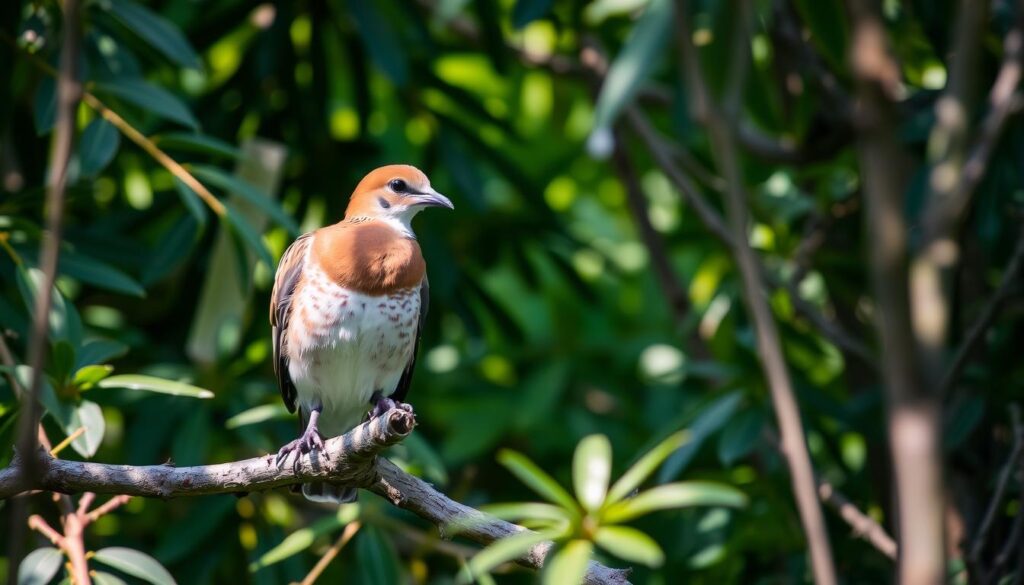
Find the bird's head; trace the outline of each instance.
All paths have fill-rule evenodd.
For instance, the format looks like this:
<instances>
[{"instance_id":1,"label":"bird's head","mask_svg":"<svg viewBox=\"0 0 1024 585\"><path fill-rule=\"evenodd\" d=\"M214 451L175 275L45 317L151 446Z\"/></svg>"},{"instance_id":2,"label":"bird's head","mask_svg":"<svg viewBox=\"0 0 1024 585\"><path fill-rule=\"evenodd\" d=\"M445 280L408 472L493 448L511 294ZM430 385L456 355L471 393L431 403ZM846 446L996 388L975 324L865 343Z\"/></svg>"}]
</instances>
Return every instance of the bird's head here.
<instances>
[{"instance_id":1,"label":"bird's head","mask_svg":"<svg viewBox=\"0 0 1024 585\"><path fill-rule=\"evenodd\" d=\"M409 165L389 165L375 169L363 178L354 190L346 211L346 219L361 217L397 222L396 226L411 232L410 223L413 217L421 210L428 207L439 207L454 208L452 202L446 197L433 189L427 176L421 170Z\"/></svg>"}]
</instances>

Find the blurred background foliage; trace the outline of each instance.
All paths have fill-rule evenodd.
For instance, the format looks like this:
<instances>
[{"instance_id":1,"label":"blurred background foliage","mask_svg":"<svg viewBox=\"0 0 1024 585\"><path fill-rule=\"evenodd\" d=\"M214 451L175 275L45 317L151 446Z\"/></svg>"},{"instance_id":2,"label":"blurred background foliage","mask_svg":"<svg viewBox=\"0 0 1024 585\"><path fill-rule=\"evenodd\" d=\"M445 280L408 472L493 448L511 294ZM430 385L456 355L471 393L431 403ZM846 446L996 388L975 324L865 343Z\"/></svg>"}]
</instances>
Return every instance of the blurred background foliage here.
<instances>
[{"instance_id":1,"label":"blurred background foliage","mask_svg":"<svg viewBox=\"0 0 1024 585\"><path fill-rule=\"evenodd\" d=\"M662 568L635 567L635 583L791 583L808 581L807 555L785 467L770 437L774 420L731 254L700 220L634 134L612 130L627 103L636 103L675 145L672 153L718 209L722 207L706 136L690 118L674 40L672 3L665 0L446 0L431 2L318 0L257 4L240 0L92 0L83 7L81 74L88 90L187 169L228 206L217 212L88 105L80 106L52 331L47 428L55 443L90 419L93 423L62 456L131 464L220 462L272 452L295 434L296 421L283 410L271 371L267 306L275 261L297 234L339 220L356 181L375 166L399 161L417 165L456 203L455 213L425 213L415 221L431 278L431 309L412 394L420 426L392 457L470 506L534 498L494 457L501 447L523 452L563 485L570 485L573 451L582 437L601 432L614 447L614 479L642 452L685 426L694 437L657 472L655 484L687 477L738 486L751 501L745 510L719 508L657 513L636 522L666 553ZM756 1L752 70L742 104L743 119L772 149L747 141L743 161L754 222L750 239L771 275L793 287L772 290L770 298L799 398L815 468L867 513L892 529L884 413L865 264L859 171L839 104L850 83L846 13L838 0ZM451 583L471 548L438 540L433 528L369 495L337 514L282 491L161 501L137 498L89 528L87 548L126 546L155 556L181 583L283 583L300 580L346 524L358 516L363 526L322 579L342 583ZM5 1L0 66L0 279L0 322L17 363L24 362L29 299L33 298L53 112L62 15L56 2ZM970 529L1009 447L1007 405L1022 398L1022 304L1012 297L950 399L945 436L954 497ZM1020 229L1024 135L1015 119L1001 140L966 226L954 331L971 322L998 283ZM954 2L885 1L885 15L906 88L900 137L923 160L937 96L945 84ZM713 90L725 83L734 24L729 1L694 2L692 34ZM827 511L838 571L849 584L890 580L893 564ZM978 74L980 103L1000 61L1002 38L1017 16L1010 1L992 1ZM866 346L867 360L837 347L794 308L797 297ZM9 460L18 410L12 387L0 388L0 460ZM926 183L922 169L905 199L911 222L921 207ZM588 49L612 62L605 85L586 66ZM664 257L682 296L674 298L659 277L657 258ZM1015 485L998 531L1020 511L1020 487ZM35 496L32 509L50 518L56 511L45 496ZM627 154L625 167L602 156L612 146ZM532 582L530 573L499 574L501 582ZM637 199L623 173L635 176Z\"/></svg>"}]
</instances>

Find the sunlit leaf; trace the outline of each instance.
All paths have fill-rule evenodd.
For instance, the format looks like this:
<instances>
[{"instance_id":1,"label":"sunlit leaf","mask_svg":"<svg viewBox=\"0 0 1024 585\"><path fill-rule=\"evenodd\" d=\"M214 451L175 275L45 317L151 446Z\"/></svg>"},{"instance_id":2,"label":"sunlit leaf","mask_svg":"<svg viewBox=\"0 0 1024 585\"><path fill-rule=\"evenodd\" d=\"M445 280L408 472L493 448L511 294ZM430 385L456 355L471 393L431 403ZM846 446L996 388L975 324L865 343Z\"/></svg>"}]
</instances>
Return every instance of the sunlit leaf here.
<instances>
[{"instance_id":1,"label":"sunlit leaf","mask_svg":"<svg viewBox=\"0 0 1024 585\"><path fill-rule=\"evenodd\" d=\"M283 402L279 401L272 404L259 405L241 412L231 417L224 422L227 429L234 429L249 425L256 424L272 420L278 420L292 417L293 415L288 412Z\"/></svg>"},{"instance_id":2,"label":"sunlit leaf","mask_svg":"<svg viewBox=\"0 0 1024 585\"><path fill-rule=\"evenodd\" d=\"M77 345L81 338L82 326L80 318L73 305L67 302L55 285L52 291L48 323L51 338L68 340L73 345ZM34 312L35 302L41 286L45 278L43 272L37 268L18 266L15 273L19 291L30 314Z\"/></svg>"},{"instance_id":3,"label":"sunlit leaf","mask_svg":"<svg viewBox=\"0 0 1024 585\"><path fill-rule=\"evenodd\" d=\"M18 568L17 585L48 585L63 565L63 555L60 550L52 547L41 547L26 555Z\"/></svg>"},{"instance_id":4,"label":"sunlit leaf","mask_svg":"<svg viewBox=\"0 0 1024 585\"><path fill-rule=\"evenodd\" d=\"M606 436L602 435L590 435L582 440L576 448L573 463L573 476L575 492L578 500L587 510L596 510L601 506L607 493L612 463L611 445Z\"/></svg>"},{"instance_id":5,"label":"sunlit leaf","mask_svg":"<svg viewBox=\"0 0 1024 585\"><path fill-rule=\"evenodd\" d=\"M531 502L491 504L479 507L481 511L501 519L514 522L526 519L538 519L559 522L568 522L571 517L563 508L550 504Z\"/></svg>"},{"instance_id":6,"label":"sunlit leaf","mask_svg":"<svg viewBox=\"0 0 1024 585\"><path fill-rule=\"evenodd\" d=\"M498 566L522 556L535 546L549 540L556 538L561 533L557 531L547 531L537 532L526 531L508 536L497 540L475 555L468 563L471 576L489 572Z\"/></svg>"},{"instance_id":7,"label":"sunlit leaf","mask_svg":"<svg viewBox=\"0 0 1024 585\"><path fill-rule=\"evenodd\" d=\"M211 391L181 382L159 378L153 376L134 374L125 374L108 377L100 381L97 386L103 388L121 388L135 390L140 390L177 396L208 399L214 396Z\"/></svg>"},{"instance_id":8,"label":"sunlit leaf","mask_svg":"<svg viewBox=\"0 0 1024 585\"><path fill-rule=\"evenodd\" d=\"M81 390L87 390L106 377L115 369L109 365L88 365L77 370L72 380L73 384Z\"/></svg>"},{"instance_id":9,"label":"sunlit leaf","mask_svg":"<svg viewBox=\"0 0 1024 585\"><path fill-rule=\"evenodd\" d=\"M319 536L330 533L356 519L359 514L359 504L347 504L339 507L335 515L320 519L309 526L298 529L291 533L279 544L260 556L258 560L249 565L249 572L255 572L263 568L280 562L309 548Z\"/></svg>"},{"instance_id":10,"label":"sunlit leaf","mask_svg":"<svg viewBox=\"0 0 1024 585\"><path fill-rule=\"evenodd\" d=\"M94 87L96 92L114 96L122 99L146 111L161 117L181 124L197 131L200 125L190 110L181 99L163 88L141 79L119 79L111 82L96 83Z\"/></svg>"},{"instance_id":11,"label":"sunlit leaf","mask_svg":"<svg viewBox=\"0 0 1024 585\"><path fill-rule=\"evenodd\" d=\"M123 24L123 25L173 62L183 67L199 68L201 64L198 56L183 33L176 25L142 5L129 0L98 0L97 5L108 12Z\"/></svg>"},{"instance_id":12,"label":"sunlit leaf","mask_svg":"<svg viewBox=\"0 0 1024 585\"><path fill-rule=\"evenodd\" d=\"M243 199L258 208L277 223L287 228L292 235L297 235L299 230L297 222L287 213L270 196L243 180L214 167L195 165L191 169L195 176L202 181L229 192Z\"/></svg>"},{"instance_id":13,"label":"sunlit leaf","mask_svg":"<svg viewBox=\"0 0 1024 585\"><path fill-rule=\"evenodd\" d=\"M122 547L108 547L95 552L93 560L119 570L131 576L156 585L175 585L175 581L169 572L157 561L148 555L140 551Z\"/></svg>"},{"instance_id":14,"label":"sunlit leaf","mask_svg":"<svg viewBox=\"0 0 1024 585\"><path fill-rule=\"evenodd\" d=\"M523 482L537 493L549 501L558 505L569 511L577 510L577 504L570 494L563 489L557 482L522 454L508 450L502 450L498 455L498 461Z\"/></svg>"},{"instance_id":15,"label":"sunlit leaf","mask_svg":"<svg viewBox=\"0 0 1024 585\"><path fill-rule=\"evenodd\" d=\"M562 547L550 554L546 560L542 573L542 584L547 585L577 585L581 583L586 572L594 544L586 540L572 540Z\"/></svg>"},{"instance_id":16,"label":"sunlit leaf","mask_svg":"<svg viewBox=\"0 0 1024 585\"><path fill-rule=\"evenodd\" d=\"M613 484L606 497L606 503L618 502L640 486L668 456L689 440L689 433L685 431L680 431L668 437L644 455Z\"/></svg>"},{"instance_id":17,"label":"sunlit leaf","mask_svg":"<svg viewBox=\"0 0 1024 585\"><path fill-rule=\"evenodd\" d=\"M120 134L116 128L104 119L97 117L84 130L80 139L78 150L80 154L80 171L84 177L92 177L104 170L114 157L120 144Z\"/></svg>"},{"instance_id":18,"label":"sunlit leaf","mask_svg":"<svg viewBox=\"0 0 1024 585\"><path fill-rule=\"evenodd\" d=\"M610 553L627 561L641 564L651 567L660 567L664 562L665 558L662 549L653 539L642 532L633 528L621 526L603 526L595 533L595 541L597 545Z\"/></svg>"},{"instance_id":19,"label":"sunlit leaf","mask_svg":"<svg viewBox=\"0 0 1024 585\"><path fill-rule=\"evenodd\" d=\"M81 428L86 430L70 444L75 451L84 457L91 458L99 448L106 430L104 417L101 408L96 403L83 399L74 410L71 421L66 430L69 434L74 432Z\"/></svg>"},{"instance_id":20,"label":"sunlit leaf","mask_svg":"<svg viewBox=\"0 0 1024 585\"><path fill-rule=\"evenodd\" d=\"M610 506L602 512L602 522L617 523L626 522L654 511L699 506L744 507L748 500L743 493L732 487L712 482L692 481L661 485L642 492L636 496Z\"/></svg>"}]
</instances>

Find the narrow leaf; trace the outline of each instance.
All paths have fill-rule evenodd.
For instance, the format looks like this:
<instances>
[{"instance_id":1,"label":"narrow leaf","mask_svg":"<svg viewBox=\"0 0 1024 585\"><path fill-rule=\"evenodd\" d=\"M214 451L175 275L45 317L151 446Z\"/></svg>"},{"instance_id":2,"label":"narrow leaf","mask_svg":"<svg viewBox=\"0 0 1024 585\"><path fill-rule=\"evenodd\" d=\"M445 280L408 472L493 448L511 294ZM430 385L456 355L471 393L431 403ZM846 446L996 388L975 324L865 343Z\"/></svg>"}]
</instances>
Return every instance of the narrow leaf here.
<instances>
[{"instance_id":1,"label":"narrow leaf","mask_svg":"<svg viewBox=\"0 0 1024 585\"><path fill-rule=\"evenodd\" d=\"M101 380L107 377L112 372L114 368L108 365L94 365L83 366L77 370L72 380L73 384L80 390L88 390Z\"/></svg>"},{"instance_id":2,"label":"narrow leaf","mask_svg":"<svg viewBox=\"0 0 1024 585\"><path fill-rule=\"evenodd\" d=\"M252 225L231 205L225 203L226 214L224 223L239 240L262 261L269 267L273 268L275 264L271 255L260 236ZM241 275L245 275L249 272L246 264L242 261L241 266L245 268L239 271Z\"/></svg>"},{"instance_id":3,"label":"narrow leaf","mask_svg":"<svg viewBox=\"0 0 1024 585\"><path fill-rule=\"evenodd\" d=\"M507 503L487 505L480 507L480 511L504 520L514 522L526 519L534 519L563 522L568 522L570 518L569 514L561 507L549 504L533 502L525 502L521 503Z\"/></svg>"},{"instance_id":4,"label":"narrow leaf","mask_svg":"<svg viewBox=\"0 0 1024 585\"><path fill-rule=\"evenodd\" d=\"M654 540L642 532L633 528L621 526L603 526L596 532L595 539L597 545L616 556L630 562L642 564L651 567L659 567L663 564L665 559L663 551Z\"/></svg>"},{"instance_id":5,"label":"narrow leaf","mask_svg":"<svg viewBox=\"0 0 1024 585\"><path fill-rule=\"evenodd\" d=\"M80 159L80 173L86 177L92 177L100 173L109 164L116 154L120 144L120 134L114 126L102 118L96 118L86 127L82 134L79 145Z\"/></svg>"},{"instance_id":6,"label":"narrow leaf","mask_svg":"<svg viewBox=\"0 0 1024 585\"><path fill-rule=\"evenodd\" d=\"M154 141L162 148L166 150L175 150L234 159L241 159L241 153L235 146L212 136L196 133L175 132L165 134L155 137Z\"/></svg>"},{"instance_id":7,"label":"narrow leaf","mask_svg":"<svg viewBox=\"0 0 1024 585\"><path fill-rule=\"evenodd\" d=\"M558 505L569 511L577 511L577 504L570 494L566 491L550 476L522 454L508 450L502 450L498 455L498 461L530 488L549 501Z\"/></svg>"},{"instance_id":8,"label":"narrow leaf","mask_svg":"<svg viewBox=\"0 0 1024 585\"><path fill-rule=\"evenodd\" d=\"M182 100L167 90L141 79L119 79L115 81L95 84L95 88L97 92L115 96L122 99L158 116L184 125L194 130L198 130L199 124L195 117Z\"/></svg>"},{"instance_id":9,"label":"narrow leaf","mask_svg":"<svg viewBox=\"0 0 1024 585\"><path fill-rule=\"evenodd\" d=\"M620 523L629 521L654 511L699 506L713 506L744 507L747 502L746 496L735 488L721 484L709 482L694 481L668 484L656 487L641 493L634 497L610 506L602 514L602 521L609 523Z\"/></svg>"},{"instance_id":10,"label":"narrow leaf","mask_svg":"<svg viewBox=\"0 0 1024 585\"><path fill-rule=\"evenodd\" d=\"M125 354L128 350L128 346L116 341L101 339L95 339L87 342L79 348L76 354L76 367L80 368L87 365L97 364L101 364L107 361Z\"/></svg>"},{"instance_id":11,"label":"narrow leaf","mask_svg":"<svg viewBox=\"0 0 1024 585\"><path fill-rule=\"evenodd\" d=\"M174 181L176 191L183 204L196 220L200 226L205 226L207 218L207 213L206 206L202 199L187 185L177 178Z\"/></svg>"},{"instance_id":12,"label":"narrow leaf","mask_svg":"<svg viewBox=\"0 0 1024 585\"><path fill-rule=\"evenodd\" d=\"M17 585L47 585L62 567L63 555L58 549L51 547L42 547L31 552L23 559L18 569Z\"/></svg>"},{"instance_id":13,"label":"narrow leaf","mask_svg":"<svg viewBox=\"0 0 1024 585\"><path fill-rule=\"evenodd\" d=\"M250 184L215 167L199 165L194 165L191 170L197 178L244 199L262 211L277 223L285 227L293 235L297 235L299 230L297 222L281 208L279 204L269 196Z\"/></svg>"},{"instance_id":14,"label":"narrow leaf","mask_svg":"<svg viewBox=\"0 0 1024 585\"><path fill-rule=\"evenodd\" d=\"M525 531L520 533L501 538L476 554L468 563L470 575L474 576L485 573L504 563L511 561L524 555L535 546L556 537L558 533L551 531L545 531L539 532Z\"/></svg>"},{"instance_id":15,"label":"narrow leaf","mask_svg":"<svg viewBox=\"0 0 1024 585\"><path fill-rule=\"evenodd\" d=\"M141 298L146 297L146 292L140 283L117 268L84 254L70 250L64 250L59 259L59 272L83 282L108 290L122 293Z\"/></svg>"},{"instance_id":16,"label":"narrow leaf","mask_svg":"<svg viewBox=\"0 0 1024 585\"><path fill-rule=\"evenodd\" d=\"M174 24L144 6L128 0L103 0L98 3L101 8L107 11L127 28L174 63L183 67L198 68L202 65L198 56L180 29Z\"/></svg>"},{"instance_id":17,"label":"narrow leaf","mask_svg":"<svg viewBox=\"0 0 1024 585\"><path fill-rule=\"evenodd\" d=\"M618 502L640 486L666 458L688 441L690 434L686 431L679 431L664 440L640 458L611 488L605 500L609 503Z\"/></svg>"},{"instance_id":18,"label":"narrow leaf","mask_svg":"<svg viewBox=\"0 0 1024 585\"><path fill-rule=\"evenodd\" d=\"M256 561L249 565L250 572L255 572L265 567L282 561L309 548L319 536L328 534L356 519L359 512L358 504L340 506L335 515L318 520L311 525L292 532L279 544L265 553Z\"/></svg>"},{"instance_id":19,"label":"narrow leaf","mask_svg":"<svg viewBox=\"0 0 1024 585\"><path fill-rule=\"evenodd\" d=\"M603 435L590 435L582 440L577 447L574 455L573 466L573 478L576 497L586 510L596 510L601 506L607 493L612 464L610 443L607 437Z\"/></svg>"},{"instance_id":20,"label":"narrow leaf","mask_svg":"<svg viewBox=\"0 0 1024 585\"><path fill-rule=\"evenodd\" d=\"M143 552L123 547L110 547L98 550L92 558L96 561L119 570L131 576L156 585L176 585L175 581L169 572L157 561Z\"/></svg>"},{"instance_id":21,"label":"narrow leaf","mask_svg":"<svg viewBox=\"0 0 1024 585\"><path fill-rule=\"evenodd\" d=\"M207 399L215 396L211 391L188 384L146 375L130 374L111 376L100 381L97 386L103 388L121 388L147 391L171 395Z\"/></svg>"},{"instance_id":22,"label":"narrow leaf","mask_svg":"<svg viewBox=\"0 0 1024 585\"><path fill-rule=\"evenodd\" d=\"M542 584L547 585L579 585L583 581L594 545L588 540L572 540L553 555L547 558L542 574Z\"/></svg>"},{"instance_id":23,"label":"narrow leaf","mask_svg":"<svg viewBox=\"0 0 1024 585\"><path fill-rule=\"evenodd\" d=\"M292 416L285 407L284 404L279 401L273 404L267 404L254 407L246 410L231 417L224 422L227 429L234 429L271 420L275 420L287 418Z\"/></svg>"}]
</instances>

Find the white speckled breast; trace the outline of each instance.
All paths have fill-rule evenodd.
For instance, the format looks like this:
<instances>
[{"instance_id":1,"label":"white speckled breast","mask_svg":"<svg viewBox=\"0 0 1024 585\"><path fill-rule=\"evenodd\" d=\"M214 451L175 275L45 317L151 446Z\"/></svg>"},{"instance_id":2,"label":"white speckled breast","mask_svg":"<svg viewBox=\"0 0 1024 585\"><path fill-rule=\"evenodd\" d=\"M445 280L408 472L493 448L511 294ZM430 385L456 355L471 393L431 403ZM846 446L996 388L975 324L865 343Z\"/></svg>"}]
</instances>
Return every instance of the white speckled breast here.
<instances>
[{"instance_id":1,"label":"white speckled breast","mask_svg":"<svg viewBox=\"0 0 1024 585\"><path fill-rule=\"evenodd\" d=\"M324 406L319 421L321 433L327 436L337 436L354 427L370 408L369 400L374 391L380 390L385 396L392 394L414 350L420 307L419 289L404 289L388 295L370 296L334 284L314 263L308 263L302 285L295 293L285 346L289 359L289 373L296 388L300 406L308 413L319 401Z\"/></svg>"}]
</instances>

